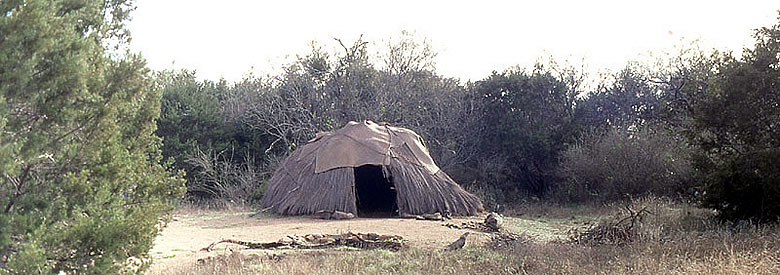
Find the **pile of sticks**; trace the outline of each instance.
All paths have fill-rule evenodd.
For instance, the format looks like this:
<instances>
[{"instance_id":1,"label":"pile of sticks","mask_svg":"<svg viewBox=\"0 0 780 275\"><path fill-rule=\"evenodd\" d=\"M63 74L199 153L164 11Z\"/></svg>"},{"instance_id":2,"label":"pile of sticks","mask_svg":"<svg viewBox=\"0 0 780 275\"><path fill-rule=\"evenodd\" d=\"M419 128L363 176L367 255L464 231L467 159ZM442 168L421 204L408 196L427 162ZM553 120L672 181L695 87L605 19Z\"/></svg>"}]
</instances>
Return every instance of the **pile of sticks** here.
<instances>
[{"instance_id":1,"label":"pile of sticks","mask_svg":"<svg viewBox=\"0 0 780 275\"><path fill-rule=\"evenodd\" d=\"M524 234L517 234L506 231L501 232L496 232L490 235L490 239L486 244L489 248L498 249L510 249L518 245L523 244L527 244L531 242L531 238Z\"/></svg>"},{"instance_id":2,"label":"pile of sticks","mask_svg":"<svg viewBox=\"0 0 780 275\"><path fill-rule=\"evenodd\" d=\"M628 215L624 217L617 217L613 220L603 221L595 225L592 225L583 231L573 230L570 233L570 242L583 245L624 245L634 242L638 237L638 226L647 215L652 213L644 208L638 211L636 211L627 206L625 208Z\"/></svg>"},{"instance_id":3,"label":"pile of sticks","mask_svg":"<svg viewBox=\"0 0 780 275\"><path fill-rule=\"evenodd\" d=\"M229 243L241 245L251 249L319 249L341 247L350 247L362 249L387 249L393 251L397 251L405 246L405 241L402 236L392 235L381 235L373 233L355 233L350 232L341 234L310 234L303 236L294 235L283 238L278 241L265 243L244 241L229 239L220 240L211 244L202 250L212 251L216 245L223 243Z\"/></svg>"}]
</instances>

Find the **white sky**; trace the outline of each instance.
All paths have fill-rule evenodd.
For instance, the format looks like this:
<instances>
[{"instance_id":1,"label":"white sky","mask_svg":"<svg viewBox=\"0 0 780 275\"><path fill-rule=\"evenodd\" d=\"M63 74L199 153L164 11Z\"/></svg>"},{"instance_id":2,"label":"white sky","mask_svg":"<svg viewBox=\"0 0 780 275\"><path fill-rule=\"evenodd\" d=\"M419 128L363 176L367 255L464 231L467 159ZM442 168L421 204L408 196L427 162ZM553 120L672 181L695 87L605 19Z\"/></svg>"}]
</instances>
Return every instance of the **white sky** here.
<instances>
[{"instance_id":1,"label":"white sky","mask_svg":"<svg viewBox=\"0 0 780 275\"><path fill-rule=\"evenodd\" d=\"M216 80L220 78L235 81L251 71L257 75L273 74L293 57L308 53L312 41L317 41L327 49L335 49L334 36L350 43L363 34L365 40L373 42L370 49L377 50L390 39L398 38L403 29L428 39L438 54L436 61L437 73L466 80L481 80L495 70L500 71L515 65L530 67L538 58L550 55L559 60L585 60L590 70L617 70L625 66L626 62L649 52L670 49L684 41L699 39L703 47L737 51L753 44L752 29L776 24L780 0L703 1L670 0L632 1L447 1L402 0L386 1L310 1L294 0L252 1L227 0L217 1L185 0L137 0L137 8L129 25L133 38L130 48L142 53L152 69L195 69L201 78Z\"/></svg>"}]
</instances>

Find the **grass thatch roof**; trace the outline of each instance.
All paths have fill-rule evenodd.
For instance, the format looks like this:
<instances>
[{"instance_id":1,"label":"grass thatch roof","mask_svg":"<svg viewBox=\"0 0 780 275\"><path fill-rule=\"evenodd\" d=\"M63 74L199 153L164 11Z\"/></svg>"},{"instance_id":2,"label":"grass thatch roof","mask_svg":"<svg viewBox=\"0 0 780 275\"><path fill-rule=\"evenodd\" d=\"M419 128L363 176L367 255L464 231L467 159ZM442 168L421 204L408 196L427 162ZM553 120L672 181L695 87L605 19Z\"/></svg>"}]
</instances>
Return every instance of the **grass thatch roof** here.
<instances>
[{"instance_id":1,"label":"grass thatch roof","mask_svg":"<svg viewBox=\"0 0 780 275\"><path fill-rule=\"evenodd\" d=\"M307 144L295 150L280 166L269 181L267 190L263 199L262 208L282 215L302 215L313 214L320 210L337 210L358 215L357 211L354 168L365 165L376 165L381 166L396 189L396 201L399 212L409 214L421 214L439 212L449 212L456 215L472 215L484 209L479 198L467 192L436 166L421 138L411 130L365 121L363 123L351 122L345 126L332 132L320 134Z\"/></svg>"}]
</instances>

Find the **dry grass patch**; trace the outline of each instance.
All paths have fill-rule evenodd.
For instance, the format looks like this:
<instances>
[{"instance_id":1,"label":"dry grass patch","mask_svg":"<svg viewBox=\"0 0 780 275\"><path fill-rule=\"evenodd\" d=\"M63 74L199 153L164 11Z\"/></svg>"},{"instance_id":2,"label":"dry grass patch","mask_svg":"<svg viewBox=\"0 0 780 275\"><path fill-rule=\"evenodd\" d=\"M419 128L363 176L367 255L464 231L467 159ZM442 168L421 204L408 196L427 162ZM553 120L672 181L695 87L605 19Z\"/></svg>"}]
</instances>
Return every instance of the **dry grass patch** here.
<instances>
[{"instance_id":1,"label":"dry grass patch","mask_svg":"<svg viewBox=\"0 0 780 275\"><path fill-rule=\"evenodd\" d=\"M396 253L384 250L366 251L334 251L294 252L280 255L249 251L228 253L175 274L405 274L627 274L778 274L780 270L780 247L777 242L780 236L774 228L772 232L762 231L735 234L731 233L708 235L688 235L664 242L655 241L623 246L584 246L575 244L518 242L513 246L502 249L493 249L482 246L471 246L459 251L447 252L439 249L421 248L410 248Z\"/></svg>"}]
</instances>

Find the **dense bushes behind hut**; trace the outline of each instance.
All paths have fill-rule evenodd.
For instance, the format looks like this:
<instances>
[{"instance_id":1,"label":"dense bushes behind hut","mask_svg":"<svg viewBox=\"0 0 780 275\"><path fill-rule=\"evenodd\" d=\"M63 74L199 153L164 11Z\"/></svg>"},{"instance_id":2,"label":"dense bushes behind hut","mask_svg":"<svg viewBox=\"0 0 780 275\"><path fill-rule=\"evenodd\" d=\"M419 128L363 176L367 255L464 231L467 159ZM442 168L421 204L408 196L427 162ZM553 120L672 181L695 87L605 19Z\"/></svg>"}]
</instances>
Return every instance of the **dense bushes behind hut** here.
<instances>
[{"instance_id":1,"label":"dense bushes behind hut","mask_svg":"<svg viewBox=\"0 0 780 275\"><path fill-rule=\"evenodd\" d=\"M559 170L563 179L555 192L559 199L575 201L614 201L649 195L675 197L695 195L689 193L695 173L691 160L692 147L687 144L684 138L661 126L646 126L641 128L629 127L614 127L605 132L594 132L583 135L582 141L569 147L563 152Z\"/></svg>"}]
</instances>

